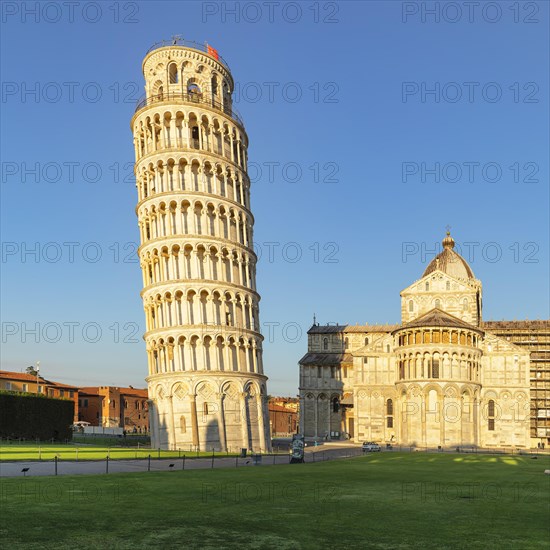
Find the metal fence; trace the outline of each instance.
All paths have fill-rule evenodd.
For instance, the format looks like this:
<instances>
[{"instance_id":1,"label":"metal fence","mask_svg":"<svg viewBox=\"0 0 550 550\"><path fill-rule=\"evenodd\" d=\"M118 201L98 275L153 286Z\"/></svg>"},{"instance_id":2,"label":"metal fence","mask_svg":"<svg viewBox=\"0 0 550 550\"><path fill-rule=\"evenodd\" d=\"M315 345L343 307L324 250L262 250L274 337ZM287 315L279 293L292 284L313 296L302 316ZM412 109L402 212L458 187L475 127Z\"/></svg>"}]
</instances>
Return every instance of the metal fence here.
<instances>
[{"instance_id":1,"label":"metal fence","mask_svg":"<svg viewBox=\"0 0 550 550\"><path fill-rule=\"evenodd\" d=\"M243 456L239 455L231 456L213 453L210 457L193 455L179 452L176 456L166 458L157 452L151 452L146 458L130 459L114 459L108 456L102 459L95 460L91 459L79 460L63 459L57 456L52 459L45 459L38 461L13 461L5 460L0 463L0 477L14 477L22 475L50 476L61 475L92 474L103 474L129 472L171 471L196 469L235 468L263 466L285 465L290 463L290 453L254 453ZM304 463L316 463L345 458L355 457L362 454L361 448L353 447L343 448L325 449L305 453Z\"/></svg>"},{"instance_id":2,"label":"metal fence","mask_svg":"<svg viewBox=\"0 0 550 550\"><path fill-rule=\"evenodd\" d=\"M210 456L198 455L194 452L172 451L172 456L163 456L163 451L147 449L148 454L143 458L114 458L108 455L101 459L73 459L55 457L41 460L4 460L0 462L0 477L73 475L82 474L102 474L132 472L155 472L200 469L233 468L285 465L290 463L290 454L286 452L254 453L245 456L214 453ZM304 455L304 462L309 464L357 457L363 455L370 455L378 453L364 453L360 446L332 447L327 445L309 449ZM475 447L460 447L458 452L472 454L526 455L534 458L540 455L548 457L549 451L537 449L528 450L514 449L482 449ZM458 448L448 448L442 449L426 447L393 446L389 448L383 448L381 453L456 453Z\"/></svg>"}]
</instances>

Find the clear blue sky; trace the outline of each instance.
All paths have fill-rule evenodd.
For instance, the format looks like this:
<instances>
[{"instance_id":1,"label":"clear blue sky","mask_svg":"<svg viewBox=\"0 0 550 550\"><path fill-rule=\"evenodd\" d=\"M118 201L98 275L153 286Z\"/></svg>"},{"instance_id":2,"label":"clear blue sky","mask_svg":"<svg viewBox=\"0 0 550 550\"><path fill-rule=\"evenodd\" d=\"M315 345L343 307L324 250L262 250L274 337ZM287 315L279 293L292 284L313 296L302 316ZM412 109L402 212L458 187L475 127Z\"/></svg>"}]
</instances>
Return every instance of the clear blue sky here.
<instances>
[{"instance_id":1,"label":"clear blue sky","mask_svg":"<svg viewBox=\"0 0 550 550\"><path fill-rule=\"evenodd\" d=\"M40 359L43 376L79 385L112 384L142 386L147 373L139 264L128 262L138 239L135 186L128 178L134 154L129 122L143 87L141 60L151 44L176 34L213 45L229 63L239 89L235 104L244 118L250 140L249 159L255 171L252 195L256 245L261 255L258 269L265 368L271 394L296 395L298 383L297 362L307 349L307 333L314 311L319 322L378 323L399 321L399 292L419 277L448 226L484 287L484 319L532 319L549 317L549 117L548 100L549 4L500 2L501 12L479 6L473 13L460 1L461 12L441 1L437 22L425 9L435 7L435 2L305 2L298 13L294 3L280 2L271 13L264 3L108 2L79 4L72 13L62 2L36 14L25 12L37 3L4 2L2 9L2 309L2 369L20 370ZM40 174L22 173L38 166ZM239 20L229 10L240 7Z\"/></svg>"}]
</instances>

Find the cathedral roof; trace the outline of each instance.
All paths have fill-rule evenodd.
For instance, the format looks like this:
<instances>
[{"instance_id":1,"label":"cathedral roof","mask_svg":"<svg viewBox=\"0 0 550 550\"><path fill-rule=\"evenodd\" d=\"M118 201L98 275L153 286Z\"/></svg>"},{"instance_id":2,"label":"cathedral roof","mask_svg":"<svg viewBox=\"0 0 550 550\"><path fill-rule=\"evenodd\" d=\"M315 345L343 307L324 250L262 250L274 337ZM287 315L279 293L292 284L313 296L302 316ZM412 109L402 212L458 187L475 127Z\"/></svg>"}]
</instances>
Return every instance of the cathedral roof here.
<instances>
[{"instance_id":1,"label":"cathedral roof","mask_svg":"<svg viewBox=\"0 0 550 550\"><path fill-rule=\"evenodd\" d=\"M397 328L400 325L394 324L368 325L369 324L361 325L323 325L315 324L308 330L308 334L320 334L343 333L374 333L378 332L383 333L387 333Z\"/></svg>"},{"instance_id":2,"label":"cathedral roof","mask_svg":"<svg viewBox=\"0 0 550 550\"><path fill-rule=\"evenodd\" d=\"M399 326L398 324L382 324L378 325L350 325L345 328L344 333L374 333L378 332L382 333L386 333L390 332Z\"/></svg>"},{"instance_id":3,"label":"cathedral roof","mask_svg":"<svg viewBox=\"0 0 550 550\"><path fill-rule=\"evenodd\" d=\"M454 251L455 242L448 231L442 242L443 246L443 251L436 256L424 270L423 277L438 270L443 272L457 279L475 279L473 272L464 258Z\"/></svg>"},{"instance_id":4,"label":"cathedral roof","mask_svg":"<svg viewBox=\"0 0 550 550\"><path fill-rule=\"evenodd\" d=\"M315 324L308 330L308 334L313 334L320 333L324 334L327 333L337 333L342 332L348 325L321 325Z\"/></svg>"},{"instance_id":5,"label":"cathedral roof","mask_svg":"<svg viewBox=\"0 0 550 550\"><path fill-rule=\"evenodd\" d=\"M419 327L434 327L457 328L463 328L483 333L481 329L462 320L438 308L434 308L423 315L409 322L402 325L398 330Z\"/></svg>"},{"instance_id":6,"label":"cathedral roof","mask_svg":"<svg viewBox=\"0 0 550 550\"><path fill-rule=\"evenodd\" d=\"M349 353L306 353L299 362L300 365L330 366L340 365L342 363L353 363L353 356Z\"/></svg>"}]
</instances>

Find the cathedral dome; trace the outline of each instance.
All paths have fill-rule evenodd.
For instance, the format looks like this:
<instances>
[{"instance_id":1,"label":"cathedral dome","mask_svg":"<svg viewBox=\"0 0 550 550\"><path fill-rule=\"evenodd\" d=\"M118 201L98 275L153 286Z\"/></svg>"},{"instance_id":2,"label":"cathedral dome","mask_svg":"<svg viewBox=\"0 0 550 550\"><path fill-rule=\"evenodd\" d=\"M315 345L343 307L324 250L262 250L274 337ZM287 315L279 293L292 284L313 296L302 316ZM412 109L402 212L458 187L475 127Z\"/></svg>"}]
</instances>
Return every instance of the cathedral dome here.
<instances>
[{"instance_id":1,"label":"cathedral dome","mask_svg":"<svg viewBox=\"0 0 550 550\"><path fill-rule=\"evenodd\" d=\"M469 265L458 253L454 251L455 242L448 231L442 242L443 246L443 251L432 260L423 273L423 277L438 270L443 272L456 279L476 279Z\"/></svg>"}]
</instances>

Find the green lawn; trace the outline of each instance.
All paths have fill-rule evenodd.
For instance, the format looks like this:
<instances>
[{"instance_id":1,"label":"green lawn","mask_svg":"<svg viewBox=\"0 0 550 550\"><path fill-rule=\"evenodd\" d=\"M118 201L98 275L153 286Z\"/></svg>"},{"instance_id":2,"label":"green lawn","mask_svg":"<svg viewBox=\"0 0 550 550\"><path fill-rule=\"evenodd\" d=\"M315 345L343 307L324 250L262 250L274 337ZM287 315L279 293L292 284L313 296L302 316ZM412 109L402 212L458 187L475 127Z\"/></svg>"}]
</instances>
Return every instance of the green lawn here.
<instances>
[{"instance_id":1,"label":"green lawn","mask_svg":"<svg viewBox=\"0 0 550 550\"><path fill-rule=\"evenodd\" d=\"M542 472L550 467L548 458L452 454L382 453L357 458L312 464L118 475L2 479L2 512L0 516L0 538L5 548L95 548L124 549L147 548L246 549L342 548L503 549L547 549L549 539L549 477Z\"/></svg>"},{"instance_id":2,"label":"green lawn","mask_svg":"<svg viewBox=\"0 0 550 550\"><path fill-rule=\"evenodd\" d=\"M100 445L105 446L122 446L133 447L147 445L145 446L150 446L150 439L148 436L132 435L128 435L122 438L118 437L100 436L92 436L94 437L74 433L72 438L71 443Z\"/></svg>"},{"instance_id":3,"label":"green lawn","mask_svg":"<svg viewBox=\"0 0 550 550\"><path fill-rule=\"evenodd\" d=\"M8 445L0 445L0 461L12 460L53 460L55 456L62 460L93 460L104 459L108 455L111 460L121 459L144 458L150 455L154 458L174 458L186 455L187 457L212 456L212 452L193 452L188 450L174 451L161 451L141 446L140 448L112 447L98 445L72 444L59 445L53 444L10 444ZM235 456L235 454L215 453L216 456Z\"/></svg>"}]
</instances>

